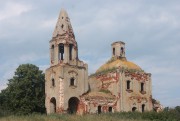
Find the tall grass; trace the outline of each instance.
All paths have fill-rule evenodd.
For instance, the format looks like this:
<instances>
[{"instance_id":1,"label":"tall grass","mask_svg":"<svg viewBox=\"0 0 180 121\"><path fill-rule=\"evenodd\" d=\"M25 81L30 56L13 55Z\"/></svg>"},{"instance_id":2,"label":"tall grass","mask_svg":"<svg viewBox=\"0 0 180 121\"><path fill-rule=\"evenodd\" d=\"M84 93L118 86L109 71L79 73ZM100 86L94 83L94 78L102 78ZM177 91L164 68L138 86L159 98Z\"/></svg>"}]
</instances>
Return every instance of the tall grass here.
<instances>
[{"instance_id":1,"label":"tall grass","mask_svg":"<svg viewBox=\"0 0 180 121\"><path fill-rule=\"evenodd\" d=\"M171 110L169 111L164 111L159 113L153 112L146 112L142 113L136 112L127 112L115 113L97 114L89 114L81 116L79 115L59 114L48 115L34 114L23 116L17 116L13 115L7 116L0 116L0 121L180 121L180 112L179 112L175 110Z\"/></svg>"},{"instance_id":2,"label":"tall grass","mask_svg":"<svg viewBox=\"0 0 180 121\"><path fill-rule=\"evenodd\" d=\"M60 115L39 115L35 114L37 115L21 116L13 116L15 115L5 117L1 117L0 120L1 121L150 121L148 120L138 119L128 118L116 115L117 114L108 114L92 115L85 115L81 116L77 115L70 115L66 114Z\"/></svg>"}]
</instances>

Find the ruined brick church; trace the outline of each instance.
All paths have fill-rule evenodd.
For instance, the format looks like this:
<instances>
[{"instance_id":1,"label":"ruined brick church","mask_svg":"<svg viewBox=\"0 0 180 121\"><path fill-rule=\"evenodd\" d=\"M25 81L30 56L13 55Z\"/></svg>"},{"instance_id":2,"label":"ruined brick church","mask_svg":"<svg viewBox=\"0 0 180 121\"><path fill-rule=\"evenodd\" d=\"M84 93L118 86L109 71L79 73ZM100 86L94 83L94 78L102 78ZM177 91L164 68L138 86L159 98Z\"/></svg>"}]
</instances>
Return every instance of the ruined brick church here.
<instances>
[{"instance_id":1,"label":"ruined brick church","mask_svg":"<svg viewBox=\"0 0 180 121\"><path fill-rule=\"evenodd\" d=\"M127 60L125 53L126 51L124 42L120 41L115 42L111 44L112 57L104 64L92 75L88 76L88 65L82 61L78 57L78 47L70 21L70 20L66 11L62 9L59 16L52 38L49 43L50 51L50 67L46 70L45 75L45 96L46 94L45 102L47 114L54 113L68 113L72 114L74 113L79 114L109 112L134 111L144 112L145 111L150 111L153 109L152 98L152 87L151 74L145 72L137 65Z\"/></svg>"}]
</instances>

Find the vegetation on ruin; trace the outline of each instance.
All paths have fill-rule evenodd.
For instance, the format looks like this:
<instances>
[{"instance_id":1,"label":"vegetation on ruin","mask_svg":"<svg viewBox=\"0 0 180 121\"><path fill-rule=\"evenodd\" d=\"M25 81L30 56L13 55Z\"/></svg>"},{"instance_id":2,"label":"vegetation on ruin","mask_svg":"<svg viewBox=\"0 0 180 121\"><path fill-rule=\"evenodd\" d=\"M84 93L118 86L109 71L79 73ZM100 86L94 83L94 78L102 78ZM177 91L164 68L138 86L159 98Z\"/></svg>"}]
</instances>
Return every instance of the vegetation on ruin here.
<instances>
[{"instance_id":1,"label":"vegetation on ruin","mask_svg":"<svg viewBox=\"0 0 180 121\"><path fill-rule=\"evenodd\" d=\"M144 70L140 70L132 69L125 68L123 67L119 69L118 67L112 67L114 68L105 69L99 72L94 73L89 76L90 77L98 76L99 75L103 75L111 72L115 72L118 68L119 70L119 71L133 73L144 73Z\"/></svg>"},{"instance_id":2,"label":"vegetation on ruin","mask_svg":"<svg viewBox=\"0 0 180 121\"><path fill-rule=\"evenodd\" d=\"M173 109L167 108L164 109L164 111L158 113L154 112L146 112L142 113L138 112L124 112L118 113L94 114L90 114L79 116L81 115L58 114L49 115L41 114L36 114L16 116L15 115L5 116L2 115L2 112L0 112L0 121L180 121L180 106L178 106Z\"/></svg>"},{"instance_id":3,"label":"vegetation on ruin","mask_svg":"<svg viewBox=\"0 0 180 121\"><path fill-rule=\"evenodd\" d=\"M18 115L29 114L36 112L41 113L45 113L45 104L44 106L45 100L45 95L44 74L37 66L30 64L22 64L16 69L15 74L12 79L9 79L8 82L8 87L1 92L0 95L0 110L5 113L10 114L14 114Z\"/></svg>"},{"instance_id":4,"label":"vegetation on ruin","mask_svg":"<svg viewBox=\"0 0 180 121\"><path fill-rule=\"evenodd\" d=\"M100 89L99 92L108 93L112 93L107 89Z\"/></svg>"}]
</instances>

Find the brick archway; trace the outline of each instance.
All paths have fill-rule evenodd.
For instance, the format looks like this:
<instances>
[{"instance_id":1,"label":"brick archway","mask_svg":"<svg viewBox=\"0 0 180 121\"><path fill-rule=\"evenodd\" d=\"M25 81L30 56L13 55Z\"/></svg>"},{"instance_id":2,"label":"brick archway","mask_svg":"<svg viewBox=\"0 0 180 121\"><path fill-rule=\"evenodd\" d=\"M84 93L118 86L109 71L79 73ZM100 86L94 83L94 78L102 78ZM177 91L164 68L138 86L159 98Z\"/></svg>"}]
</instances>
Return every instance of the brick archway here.
<instances>
[{"instance_id":1,"label":"brick archway","mask_svg":"<svg viewBox=\"0 0 180 121\"><path fill-rule=\"evenodd\" d=\"M56 113L56 100L53 96L50 100L50 113Z\"/></svg>"},{"instance_id":2,"label":"brick archway","mask_svg":"<svg viewBox=\"0 0 180 121\"><path fill-rule=\"evenodd\" d=\"M71 97L68 102L68 113L71 114L76 114L77 112L78 106L80 101L79 100L77 97Z\"/></svg>"}]
</instances>

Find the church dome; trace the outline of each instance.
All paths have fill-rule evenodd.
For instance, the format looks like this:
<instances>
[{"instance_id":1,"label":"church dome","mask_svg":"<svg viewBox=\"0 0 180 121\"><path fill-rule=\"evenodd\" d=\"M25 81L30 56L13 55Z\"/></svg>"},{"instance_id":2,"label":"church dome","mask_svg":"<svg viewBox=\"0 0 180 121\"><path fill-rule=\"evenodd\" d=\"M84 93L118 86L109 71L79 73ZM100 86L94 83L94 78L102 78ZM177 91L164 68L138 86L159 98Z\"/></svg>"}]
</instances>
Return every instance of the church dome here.
<instances>
[{"instance_id":1,"label":"church dome","mask_svg":"<svg viewBox=\"0 0 180 121\"><path fill-rule=\"evenodd\" d=\"M142 69L137 65L132 62L128 61L125 59L113 59L112 57L112 59L100 67L96 72L96 73L101 72L105 70L111 69L114 68L118 68L118 67L127 69L131 69L141 71Z\"/></svg>"}]
</instances>

